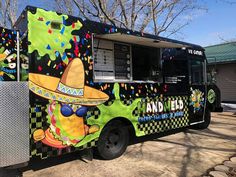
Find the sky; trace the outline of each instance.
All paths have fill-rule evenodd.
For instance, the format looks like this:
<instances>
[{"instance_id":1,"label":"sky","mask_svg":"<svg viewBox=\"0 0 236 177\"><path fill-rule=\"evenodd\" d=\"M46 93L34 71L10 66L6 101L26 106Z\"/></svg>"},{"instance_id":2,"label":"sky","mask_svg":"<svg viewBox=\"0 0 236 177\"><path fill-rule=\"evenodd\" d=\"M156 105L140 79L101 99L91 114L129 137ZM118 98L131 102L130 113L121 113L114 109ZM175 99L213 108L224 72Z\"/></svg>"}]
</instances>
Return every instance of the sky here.
<instances>
[{"instance_id":1,"label":"sky","mask_svg":"<svg viewBox=\"0 0 236 177\"><path fill-rule=\"evenodd\" d=\"M203 4L208 10L203 12L202 10L196 14L192 17L192 22L181 31L181 36L177 37L173 36L169 37L179 40L183 40L183 41L200 45L204 47L206 46L213 45L234 40L236 41L236 4L236 0L202 0ZM24 4L20 4L20 9L24 10L23 9L27 4L48 9L55 4L50 3L49 4L50 0L27 0ZM234 4L227 3L227 1L235 2Z\"/></svg>"},{"instance_id":2,"label":"sky","mask_svg":"<svg viewBox=\"0 0 236 177\"><path fill-rule=\"evenodd\" d=\"M209 0L207 1L206 2L206 6L209 10L207 12L201 13L195 17L193 17L192 22L183 30L182 31L184 38L185 41L191 43L198 44L204 47L206 46L213 45L234 40L235 42L236 40L236 0L234 5L229 3L213 0Z\"/></svg>"}]
</instances>

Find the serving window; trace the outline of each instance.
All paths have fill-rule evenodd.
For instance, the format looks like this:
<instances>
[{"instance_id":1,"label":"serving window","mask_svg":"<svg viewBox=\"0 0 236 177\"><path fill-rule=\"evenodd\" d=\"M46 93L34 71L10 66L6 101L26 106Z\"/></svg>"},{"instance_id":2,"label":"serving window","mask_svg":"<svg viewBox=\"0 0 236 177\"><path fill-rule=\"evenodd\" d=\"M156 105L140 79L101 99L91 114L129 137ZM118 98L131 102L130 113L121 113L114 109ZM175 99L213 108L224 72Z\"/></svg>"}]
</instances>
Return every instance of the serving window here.
<instances>
[{"instance_id":1,"label":"serving window","mask_svg":"<svg viewBox=\"0 0 236 177\"><path fill-rule=\"evenodd\" d=\"M93 41L93 48L94 70L94 81L104 81L115 82L119 81L130 82L159 82L162 80L161 69L160 54L161 49L157 48L147 47L139 45L135 45L118 42L100 39L94 38Z\"/></svg>"},{"instance_id":2,"label":"serving window","mask_svg":"<svg viewBox=\"0 0 236 177\"><path fill-rule=\"evenodd\" d=\"M159 83L162 79L161 69L160 50L159 48L154 48L143 46L138 45L134 45L133 47L132 45L132 61L133 67L132 65L133 71L133 80L138 81L159 81Z\"/></svg>"}]
</instances>

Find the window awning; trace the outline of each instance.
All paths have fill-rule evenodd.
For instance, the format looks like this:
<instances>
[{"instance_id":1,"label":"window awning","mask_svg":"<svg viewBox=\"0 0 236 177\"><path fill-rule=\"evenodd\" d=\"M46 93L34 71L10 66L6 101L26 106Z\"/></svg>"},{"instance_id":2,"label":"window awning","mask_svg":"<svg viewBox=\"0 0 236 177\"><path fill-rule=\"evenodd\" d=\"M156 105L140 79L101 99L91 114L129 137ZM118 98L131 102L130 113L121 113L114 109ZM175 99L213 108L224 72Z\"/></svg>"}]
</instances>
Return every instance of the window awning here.
<instances>
[{"instance_id":1,"label":"window awning","mask_svg":"<svg viewBox=\"0 0 236 177\"><path fill-rule=\"evenodd\" d=\"M97 34L93 36L96 38L105 39L114 41L123 42L127 43L140 45L152 47L161 48L174 48L191 47L191 45L178 43L170 41L164 40L161 38L152 38L140 36L133 35L121 33L114 33L110 34Z\"/></svg>"}]
</instances>

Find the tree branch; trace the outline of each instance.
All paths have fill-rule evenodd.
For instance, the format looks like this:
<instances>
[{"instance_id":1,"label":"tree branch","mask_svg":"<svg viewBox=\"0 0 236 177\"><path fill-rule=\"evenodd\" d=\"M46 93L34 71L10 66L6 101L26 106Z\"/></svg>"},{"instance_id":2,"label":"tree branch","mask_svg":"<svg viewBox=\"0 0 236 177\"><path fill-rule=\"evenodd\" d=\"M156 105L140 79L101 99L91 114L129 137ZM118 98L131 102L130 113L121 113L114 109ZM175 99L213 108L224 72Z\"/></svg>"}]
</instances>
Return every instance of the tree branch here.
<instances>
[{"instance_id":1,"label":"tree branch","mask_svg":"<svg viewBox=\"0 0 236 177\"><path fill-rule=\"evenodd\" d=\"M3 25L6 26L7 24L7 19L8 17L7 12L10 5L10 0L6 0L5 3L5 9L3 11Z\"/></svg>"},{"instance_id":2,"label":"tree branch","mask_svg":"<svg viewBox=\"0 0 236 177\"><path fill-rule=\"evenodd\" d=\"M154 3L153 0L151 0L151 7L152 11L151 9L153 23L154 27L154 32L156 36L157 34L157 27L156 20L156 16L154 11L155 11L154 7Z\"/></svg>"},{"instance_id":3,"label":"tree branch","mask_svg":"<svg viewBox=\"0 0 236 177\"><path fill-rule=\"evenodd\" d=\"M136 1L134 0L132 0L132 4L131 17L131 30L134 30L135 22L135 15Z\"/></svg>"},{"instance_id":4,"label":"tree branch","mask_svg":"<svg viewBox=\"0 0 236 177\"><path fill-rule=\"evenodd\" d=\"M159 30L159 34L164 31L168 28L169 28L169 27L180 14L182 14L182 12L186 10L187 6L186 4L179 12L175 15L165 27L164 26L165 24L167 23L163 24L164 25L161 27L164 27Z\"/></svg>"},{"instance_id":5,"label":"tree branch","mask_svg":"<svg viewBox=\"0 0 236 177\"><path fill-rule=\"evenodd\" d=\"M102 12L105 16L110 22L113 26L116 26L113 20L110 19L107 14L104 10L102 6L102 4L101 0L98 0L99 6Z\"/></svg>"},{"instance_id":6,"label":"tree branch","mask_svg":"<svg viewBox=\"0 0 236 177\"><path fill-rule=\"evenodd\" d=\"M79 10L86 19L89 20L89 17L85 14L84 9L83 10L79 3L75 0L73 0L74 3Z\"/></svg>"},{"instance_id":7,"label":"tree branch","mask_svg":"<svg viewBox=\"0 0 236 177\"><path fill-rule=\"evenodd\" d=\"M119 6L120 4L122 14L124 18L125 24L127 27L128 25L128 20L126 15L126 11L122 2L122 0L119 0Z\"/></svg>"}]
</instances>

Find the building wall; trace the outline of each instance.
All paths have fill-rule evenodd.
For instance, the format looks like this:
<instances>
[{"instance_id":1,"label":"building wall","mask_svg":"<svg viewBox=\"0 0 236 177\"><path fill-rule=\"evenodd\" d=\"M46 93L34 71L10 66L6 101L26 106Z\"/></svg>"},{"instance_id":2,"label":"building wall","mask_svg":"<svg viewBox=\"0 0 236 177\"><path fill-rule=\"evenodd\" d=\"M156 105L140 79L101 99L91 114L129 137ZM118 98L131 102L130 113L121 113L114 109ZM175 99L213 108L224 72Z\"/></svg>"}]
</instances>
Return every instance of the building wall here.
<instances>
[{"instance_id":1,"label":"building wall","mask_svg":"<svg viewBox=\"0 0 236 177\"><path fill-rule=\"evenodd\" d=\"M236 102L236 63L231 63L227 64L218 64L216 67L216 73L217 71L216 78L216 83L219 88L220 88L221 92L221 100L225 102Z\"/></svg>"}]
</instances>

